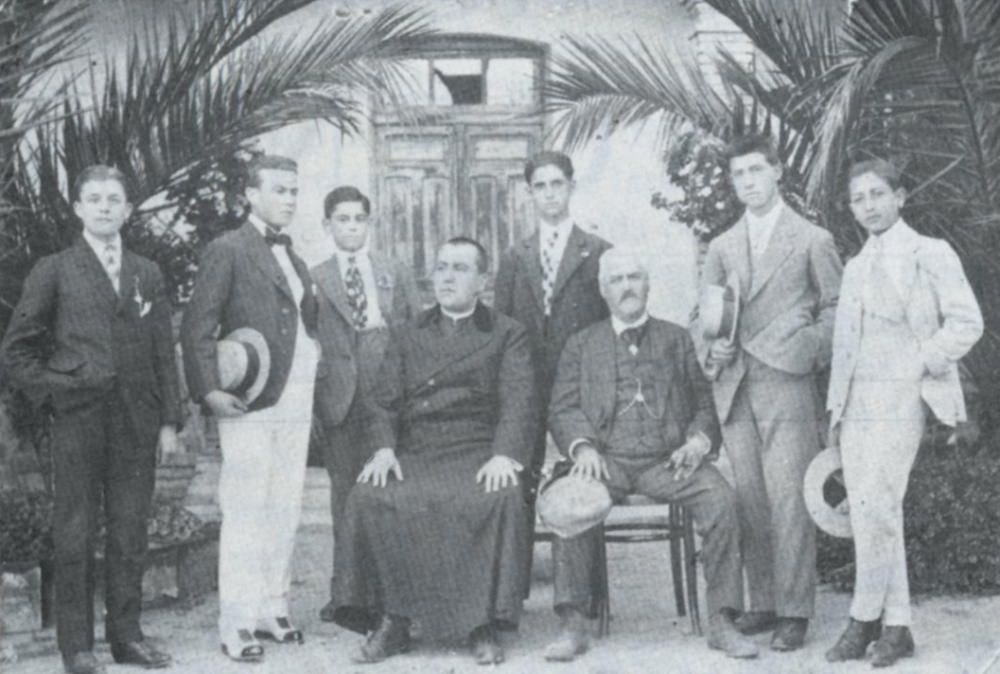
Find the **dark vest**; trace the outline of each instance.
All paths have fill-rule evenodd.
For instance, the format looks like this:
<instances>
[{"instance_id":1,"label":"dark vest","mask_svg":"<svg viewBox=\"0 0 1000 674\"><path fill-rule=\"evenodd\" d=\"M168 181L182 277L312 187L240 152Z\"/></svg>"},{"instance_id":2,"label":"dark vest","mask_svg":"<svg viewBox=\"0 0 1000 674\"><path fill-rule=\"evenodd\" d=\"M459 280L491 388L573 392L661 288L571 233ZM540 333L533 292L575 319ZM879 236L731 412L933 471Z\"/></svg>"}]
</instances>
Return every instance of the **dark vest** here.
<instances>
[{"instance_id":1,"label":"dark vest","mask_svg":"<svg viewBox=\"0 0 1000 674\"><path fill-rule=\"evenodd\" d=\"M644 338L640 343L637 353L633 356L623 338L615 337L616 379L616 397L615 414L607 450L609 456L633 459L647 459L654 460L666 457L670 453L663 440L662 420L655 417L662 409L657 393L654 376L658 363L650 349L650 339Z\"/></svg>"}]
</instances>

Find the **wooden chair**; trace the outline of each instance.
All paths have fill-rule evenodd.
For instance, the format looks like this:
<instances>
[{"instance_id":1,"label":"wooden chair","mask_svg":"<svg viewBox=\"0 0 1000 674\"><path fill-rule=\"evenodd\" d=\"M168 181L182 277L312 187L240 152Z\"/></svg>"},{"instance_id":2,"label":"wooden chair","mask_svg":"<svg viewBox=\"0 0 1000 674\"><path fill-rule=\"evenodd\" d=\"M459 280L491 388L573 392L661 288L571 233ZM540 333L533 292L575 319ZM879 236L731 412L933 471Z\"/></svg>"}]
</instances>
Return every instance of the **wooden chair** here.
<instances>
[{"instance_id":1,"label":"wooden chair","mask_svg":"<svg viewBox=\"0 0 1000 674\"><path fill-rule=\"evenodd\" d=\"M608 543L644 543L668 541L675 605L679 616L689 616L694 634L702 635L698 599L697 576L697 556L692 517L686 509L680 506L658 503L641 495L629 495L624 502L613 507L602 528L605 546L600 547L598 601L599 636L603 637L610 634L611 608L606 549ZM535 541L551 541L555 535L542 524L537 523Z\"/></svg>"}]
</instances>

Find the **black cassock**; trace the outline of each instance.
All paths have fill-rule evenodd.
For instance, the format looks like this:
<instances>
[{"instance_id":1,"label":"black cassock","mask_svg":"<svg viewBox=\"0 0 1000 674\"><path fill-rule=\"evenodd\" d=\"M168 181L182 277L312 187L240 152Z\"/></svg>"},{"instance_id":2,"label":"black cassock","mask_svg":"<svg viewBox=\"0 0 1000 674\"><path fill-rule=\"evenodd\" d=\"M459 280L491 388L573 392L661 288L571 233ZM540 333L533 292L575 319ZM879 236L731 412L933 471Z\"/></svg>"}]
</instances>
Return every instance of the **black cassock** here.
<instances>
[{"instance_id":1,"label":"black cassock","mask_svg":"<svg viewBox=\"0 0 1000 674\"><path fill-rule=\"evenodd\" d=\"M476 473L494 455L505 455L526 466L531 457L531 444L540 419L526 332L520 324L480 304L471 317L453 323L435 306L392 335L376 388L367 405L372 417L373 448L394 447L401 466L404 480L391 479L384 489L360 483L353 488L346 507L342 548L335 551L336 620L340 625L362 633L373 628L376 616L387 613L418 620L427 639L463 636L476 627L495 620L507 627L516 625L529 580L524 560L532 544L532 525L520 485L489 494L475 480Z\"/></svg>"}]
</instances>

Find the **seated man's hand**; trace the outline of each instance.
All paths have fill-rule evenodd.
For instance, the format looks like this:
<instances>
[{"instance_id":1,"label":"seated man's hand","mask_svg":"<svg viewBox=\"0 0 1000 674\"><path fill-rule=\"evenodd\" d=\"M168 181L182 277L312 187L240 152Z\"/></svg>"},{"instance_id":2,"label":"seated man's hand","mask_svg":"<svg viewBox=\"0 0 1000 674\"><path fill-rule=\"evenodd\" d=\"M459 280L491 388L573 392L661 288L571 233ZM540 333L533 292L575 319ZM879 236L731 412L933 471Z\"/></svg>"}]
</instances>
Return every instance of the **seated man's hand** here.
<instances>
[{"instance_id":1,"label":"seated man's hand","mask_svg":"<svg viewBox=\"0 0 1000 674\"><path fill-rule=\"evenodd\" d=\"M402 481L403 477L400 464L392 448L382 448L377 450L370 460L366 463L357 480L358 483L368 483L376 487L384 487L388 484L389 473L395 475L396 479Z\"/></svg>"},{"instance_id":2,"label":"seated man's hand","mask_svg":"<svg viewBox=\"0 0 1000 674\"><path fill-rule=\"evenodd\" d=\"M205 404L209 407L215 416L219 418L229 418L241 416L248 411L248 407L241 398L222 390L214 390L205 395L204 400Z\"/></svg>"},{"instance_id":3,"label":"seated man's hand","mask_svg":"<svg viewBox=\"0 0 1000 674\"><path fill-rule=\"evenodd\" d=\"M673 480L678 481L687 480L700 466L711 449L711 442L703 435L699 434L689 438L686 443L672 453L670 460L670 465L674 470Z\"/></svg>"},{"instance_id":4,"label":"seated man's hand","mask_svg":"<svg viewBox=\"0 0 1000 674\"><path fill-rule=\"evenodd\" d=\"M920 351L923 362L923 372L933 378L945 377L949 371L951 363L948 358L937 349L930 344L926 344L921 347Z\"/></svg>"},{"instance_id":5,"label":"seated man's hand","mask_svg":"<svg viewBox=\"0 0 1000 674\"><path fill-rule=\"evenodd\" d=\"M588 443L585 443L578 446L573 454L574 465L570 471L570 475L587 479L597 480L610 478L606 462L597 449Z\"/></svg>"},{"instance_id":6,"label":"seated man's hand","mask_svg":"<svg viewBox=\"0 0 1000 674\"><path fill-rule=\"evenodd\" d=\"M735 358L737 349L735 343L725 339L717 339L711 345L709 349L709 358L711 362L721 366L729 364Z\"/></svg>"},{"instance_id":7,"label":"seated man's hand","mask_svg":"<svg viewBox=\"0 0 1000 674\"><path fill-rule=\"evenodd\" d=\"M510 486L516 486L518 482L516 474L521 468L511 458L501 455L496 455L486 462L476 474L476 484L485 483L485 492L499 491Z\"/></svg>"},{"instance_id":8,"label":"seated man's hand","mask_svg":"<svg viewBox=\"0 0 1000 674\"><path fill-rule=\"evenodd\" d=\"M184 452L184 447L178 435L175 427L171 423L161 427L158 437L157 450L157 463L161 465L170 460L167 457Z\"/></svg>"}]
</instances>

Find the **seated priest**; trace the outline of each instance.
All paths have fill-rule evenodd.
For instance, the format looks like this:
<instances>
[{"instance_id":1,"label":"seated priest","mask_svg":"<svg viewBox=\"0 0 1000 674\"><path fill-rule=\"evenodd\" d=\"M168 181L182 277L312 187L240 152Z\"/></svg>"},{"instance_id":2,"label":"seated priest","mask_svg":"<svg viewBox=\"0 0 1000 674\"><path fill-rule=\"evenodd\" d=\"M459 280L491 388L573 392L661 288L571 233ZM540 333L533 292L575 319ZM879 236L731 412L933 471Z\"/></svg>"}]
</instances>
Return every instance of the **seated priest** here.
<instances>
[{"instance_id":1,"label":"seated priest","mask_svg":"<svg viewBox=\"0 0 1000 674\"><path fill-rule=\"evenodd\" d=\"M600 257L599 288L612 315L572 336L562 353L549 410L549 428L567 460L554 472L565 484L549 483L539 502L539 513L562 512L571 515L582 494L593 491L594 481L603 482L611 499L596 519L605 517L612 503L636 493L689 508L703 542L701 556L707 581L707 601L710 618L708 645L738 659L756 657L757 647L738 632L733 621L741 613L743 598L738 520L732 488L710 462L717 454L721 434L709 385L697 362L692 339L683 327L649 316L646 309L649 286L648 272L635 253L612 247ZM563 626L557 638L545 651L547 660L568 661L588 649L587 620L596 614L597 589L593 583L602 540L599 525L578 534L556 531L572 537L554 539L554 604Z\"/></svg>"},{"instance_id":2,"label":"seated priest","mask_svg":"<svg viewBox=\"0 0 1000 674\"><path fill-rule=\"evenodd\" d=\"M354 660L359 663L375 663L409 648L411 622L418 620L423 638L438 640L469 636L475 659L481 664L497 664L505 659L496 630L516 627L529 580L524 559L532 544L532 530L518 476L528 461L540 418L526 332L519 323L483 305L479 299L487 284L488 256L482 245L469 238L453 238L439 248L432 278L437 304L392 333L374 391L367 401L374 450L346 501L342 546L335 554L335 621L342 626L369 635Z\"/></svg>"}]
</instances>

